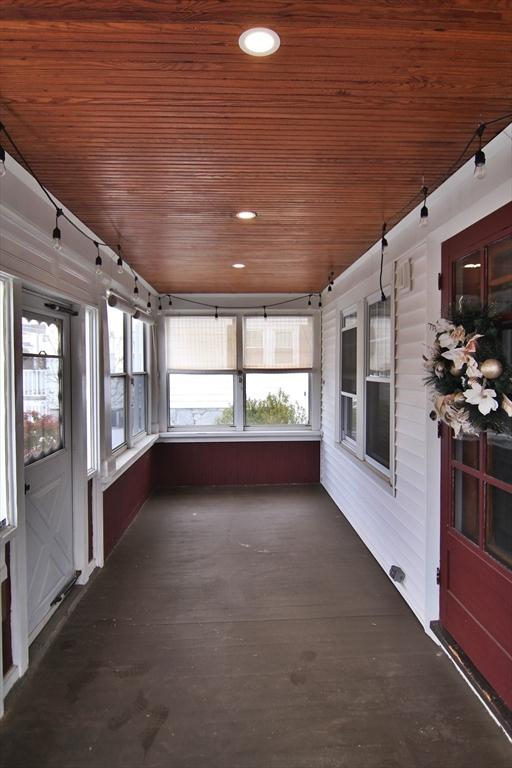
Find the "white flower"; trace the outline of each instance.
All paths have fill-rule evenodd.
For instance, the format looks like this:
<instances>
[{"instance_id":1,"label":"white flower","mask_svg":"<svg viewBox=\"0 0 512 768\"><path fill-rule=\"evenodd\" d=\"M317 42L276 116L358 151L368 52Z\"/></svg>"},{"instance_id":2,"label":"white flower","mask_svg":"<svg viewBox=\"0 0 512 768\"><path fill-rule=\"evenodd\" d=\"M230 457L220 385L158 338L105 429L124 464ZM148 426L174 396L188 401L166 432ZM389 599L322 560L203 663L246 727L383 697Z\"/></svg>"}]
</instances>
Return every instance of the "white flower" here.
<instances>
[{"instance_id":1,"label":"white flower","mask_svg":"<svg viewBox=\"0 0 512 768\"><path fill-rule=\"evenodd\" d=\"M469 354L466 361L467 365L466 373L469 378L482 378L483 374L478 367L477 361Z\"/></svg>"},{"instance_id":2,"label":"white flower","mask_svg":"<svg viewBox=\"0 0 512 768\"><path fill-rule=\"evenodd\" d=\"M467 402L474 405L477 405L478 409L483 415L487 415L498 408L498 403L496 399L496 391L489 388L485 388L480 384L476 382L471 382L471 388L466 390L463 394Z\"/></svg>"},{"instance_id":3,"label":"white flower","mask_svg":"<svg viewBox=\"0 0 512 768\"><path fill-rule=\"evenodd\" d=\"M461 369L467 362L468 356L464 347L459 347L454 349L450 349L447 351L442 353L443 357L452 361L456 369Z\"/></svg>"},{"instance_id":4,"label":"white flower","mask_svg":"<svg viewBox=\"0 0 512 768\"><path fill-rule=\"evenodd\" d=\"M438 334L443 332L450 331L455 327L453 323L449 321L444 318L441 318L436 322L435 327Z\"/></svg>"}]
</instances>

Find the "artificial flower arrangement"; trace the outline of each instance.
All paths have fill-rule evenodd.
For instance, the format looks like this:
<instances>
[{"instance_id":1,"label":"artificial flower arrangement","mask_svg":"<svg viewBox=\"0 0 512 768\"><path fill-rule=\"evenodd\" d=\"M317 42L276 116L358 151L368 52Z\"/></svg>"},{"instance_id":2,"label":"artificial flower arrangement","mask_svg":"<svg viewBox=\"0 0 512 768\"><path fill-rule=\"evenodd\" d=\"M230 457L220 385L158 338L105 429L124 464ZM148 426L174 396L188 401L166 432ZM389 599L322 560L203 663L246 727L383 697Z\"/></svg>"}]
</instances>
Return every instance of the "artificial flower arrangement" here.
<instances>
[{"instance_id":1,"label":"artificial flower arrangement","mask_svg":"<svg viewBox=\"0 0 512 768\"><path fill-rule=\"evenodd\" d=\"M443 318L431 326L435 333L435 339L428 356L424 356L425 366L429 373L425 380L433 392L434 406L438 417L452 428L456 438L462 435L476 435L488 431L512 434L512 365L507 361L500 340L499 317L491 315L489 310L471 306L464 309L452 311L450 320Z\"/></svg>"}]
</instances>

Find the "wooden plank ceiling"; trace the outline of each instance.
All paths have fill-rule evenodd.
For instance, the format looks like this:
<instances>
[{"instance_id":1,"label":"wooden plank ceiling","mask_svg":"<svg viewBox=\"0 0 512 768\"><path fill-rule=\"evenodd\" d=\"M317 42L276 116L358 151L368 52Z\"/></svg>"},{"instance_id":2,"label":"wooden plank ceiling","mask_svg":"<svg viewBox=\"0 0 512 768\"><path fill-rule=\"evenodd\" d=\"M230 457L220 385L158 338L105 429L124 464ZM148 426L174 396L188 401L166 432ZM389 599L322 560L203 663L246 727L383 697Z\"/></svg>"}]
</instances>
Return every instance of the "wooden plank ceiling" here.
<instances>
[{"instance_id":1,"label":"wooden plank ceiling","mask_svg":"<svg viewBox=\"0 0 512 768\"><path fill-rule=\"evenodd\" d=\"M429 0L360 0L281 2L114 0L0 0L2 119L46 186L105 241L122 243L125 255L137 270L161 292L310 292L324 288L331 268L337 275L377 240L382 222L398 210L425 181L429 186L453 163L479 121L512 111L512 7L507 0ZM244 29L260 25L272 27L281 37L281 50L268 58L254 58L241 53L237 39ZM239 209L257 210L258 219L243 223L232 216ZM487 141L504 125L487 129ZM245 262L245 270L233 270L232 263Z\"/></svg>"}]
</instances>

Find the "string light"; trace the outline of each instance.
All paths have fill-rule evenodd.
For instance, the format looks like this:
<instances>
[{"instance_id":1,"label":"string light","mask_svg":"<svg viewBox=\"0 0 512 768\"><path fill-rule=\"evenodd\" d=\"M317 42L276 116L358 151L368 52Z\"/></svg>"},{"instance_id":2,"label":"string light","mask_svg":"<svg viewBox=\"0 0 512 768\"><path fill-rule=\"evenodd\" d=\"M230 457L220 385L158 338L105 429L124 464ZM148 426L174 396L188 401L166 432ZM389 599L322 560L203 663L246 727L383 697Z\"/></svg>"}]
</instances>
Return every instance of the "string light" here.
<instances>
[{"instance_id":1,"label":"string light","mask_svg":"<svg viewBox=\"0 0 512 768\"><path fill-rule=\"evenodd\" d=\"M157 316L160 317L162 316L162 302L160 296L158 299L158 303Z\"/></svg>"},{"instance_id":2,"label":"string light","mask_svg":"<svg viewBox=\"0 0 512 768\"><path fill-rule=\"evenodd\" d=\"M56 210L56 215L55 226L53 230L52 236L53 240L53 246L55 250L59 251L62 247L61 236L61 232L59 226L59 218L62 214L62 210L58 208Z\"/></svg>"},{"instance_id":3,"label":"string light","mask_svg":"<svg viewBox=\"0 0 512 768\"><path fill-rule=\"evenodd\" d=\"M117 246L118 259L117 257L117 270L118 274L123 274L124 269L123 268L123 260L121 254L121 246L119 243Z\"/></svg>"},{"instance_id":4,"label":"string light","mask_svg":"<svg viewBox=\"0 0 512 768\"><path fill-rule=\"evenodd\" d=\"M386 237L387 226L385 222L384 222L382 226L381 245L381 249L383 250L388 247L388 241Z\"/></svg>"},{"instance_id":5,"label":"string light","mask_svg":"<svg viewBox=\"0 0 512 768\"><path fill-rule=\"evenodd\" d=\"M312 296L313 295L309 294L308 299L308 306L311 306L312 304Z\"/></svg>"},{"instance_id":6,"label":"string light","mask_svg":"<svg viewBox=\"0 0 512 768\"><path fill-rule=\"evenodd\" d=\"M102 272L102 259L100 253L99 247L99 243L95 242L96 247L97 251L97 254L95 262L96 268L96 274L97 276L101 276Z\"/></svg>"},{"instance_id":7,"label":"string light","mask_svg":"<svg viewBox=\"0 0 512 768\"><path fill-rule=\"evenodd\" d=\"M487 124L481 123L477 130L477 134L479 141L479 147L474 157L475 168L474 173L477 179L483 179L486 175L486 157L484 152L482 149L482 137Z\"/></svg>"},{"instance_id":8,"label":"string light","mask_svg":"<svg viewBox=\"0 0 512 768\"><path fill-rule=\"evenodd\" d=\"M428 219L429 213L428 209L426 205L426 201L428 193L428 188L424 184L421 191L423 195L423 205L420 211L420 216L419 227L426 227L428 224Z\"/></svg>"},{"instance_id":9,"label":"string light","mask_svg":"<svg viewBox=\"0 0 512 768\"><path fill-rule=\"evenodd\" d=\"M216 305L215 310L215 319L218 319L219 315L218 314L218 308Z\"/></svg>"},{"instance_id":10,"label":"string light","mask_svg":"<svg viewBox=\"0 0 512 768\"><path fill-rule=\"evenodd\" d=\"M265 307L264 305L263 310L263 315L264 319L267 319L266 305Z\"/></svg>"},{"instance_id":11,"label":"string light","mask_svg":"<svg viewBox=\"0 0 512 768\"><path fill-rule=\"evenodd\" d=\"M135 273L134 278L134 286L133 293L136 298L138 298L139 293L138 282L138 277Z\"/></svg>"},{"instance_id":12,"label":"string light","mask_svg":"<svg viewBox=\"0 0 512 768\"><path fill-rule=\"evenodd\" d=\"M152 310L151 297L151 295L148 291L148 298L146 307L147 307L148 314L151 314Z\"/></svg>"},{"instance_id":13,"label":"string light","mask_svg":"<svg viewBox=\"0 0 512 768\"><path fill-rule=\"evenodd\" d=\"M318 308L321 308L322 306L322 302L321 293L319 293L318 296Z\"/></svg>"},{"instance_id":14,"label":"string light","mask_svg":"<svg viewBox=\"0 0 512 768\"><path fill-rule=\"evenodd\" d=\"M169 303L168 306L171 307L173 303L172 300L171 296L168 296Z\"/></svg>"},{"instance_id":15,"label":"string light","mask_svg":"<svg viewBox=\"0 0 512 768\"><path fill-rule=\"evenodd\" d=\"M5 152L4 148L0 145L0 177L2 177L6 175L5 161Z\"/></svg>"}]
</instances>

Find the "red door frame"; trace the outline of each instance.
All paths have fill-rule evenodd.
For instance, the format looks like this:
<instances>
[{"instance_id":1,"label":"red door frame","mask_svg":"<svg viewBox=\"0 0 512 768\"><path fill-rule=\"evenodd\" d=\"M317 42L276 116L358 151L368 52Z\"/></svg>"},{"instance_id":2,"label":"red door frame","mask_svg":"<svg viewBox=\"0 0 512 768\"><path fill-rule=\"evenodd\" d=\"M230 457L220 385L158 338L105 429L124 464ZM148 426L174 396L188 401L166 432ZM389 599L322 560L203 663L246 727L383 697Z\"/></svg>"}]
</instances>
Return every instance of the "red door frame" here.
<instances>
[{"instance_id":1,"label":"red door frame","mask_svg":"<svg viewBox=\"0 0 512 768\"><path fill-rule=\"evenodd\" d=\"M450 428L443 424L441 455L441 569L440 616L442 625L455 639L478 669L508 706L512 708L512 572L487 553L483 547L484 514L481 513L479 546L475 544L452 527L452 471L455 463L451 460L452 437ZM512 203L509 203L444 243L442 247L442 315L446 316L453 294L453 265L455 261L486 246L512 234ZM485 478L484 469L484 440L480 442L480 471L464 469L469 474L483 480L480 484L480 494L483 494ZM506 484L494 479L494 484L508 490ZM480 497L480 511L484 508ZM482 282L488 279L485 273Z\"/></svg>"}]
</instances>

